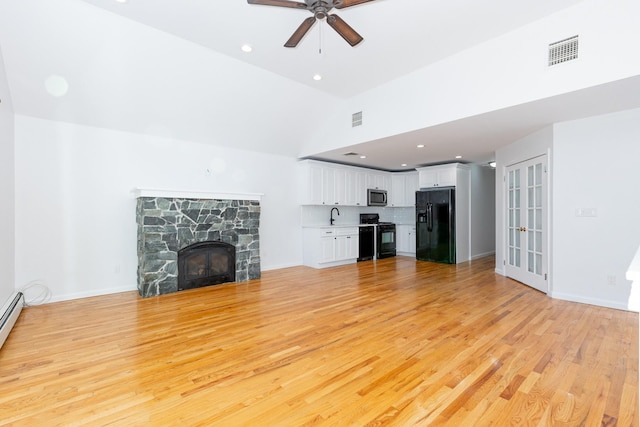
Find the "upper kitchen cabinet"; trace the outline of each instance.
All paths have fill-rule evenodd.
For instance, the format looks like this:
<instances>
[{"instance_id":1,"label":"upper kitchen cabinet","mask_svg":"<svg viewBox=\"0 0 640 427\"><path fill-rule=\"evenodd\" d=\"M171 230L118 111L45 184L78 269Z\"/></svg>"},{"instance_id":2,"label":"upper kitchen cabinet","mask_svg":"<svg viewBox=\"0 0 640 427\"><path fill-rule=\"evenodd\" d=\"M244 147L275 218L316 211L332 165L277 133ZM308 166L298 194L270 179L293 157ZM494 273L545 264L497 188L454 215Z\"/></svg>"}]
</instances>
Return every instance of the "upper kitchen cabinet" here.
<instances>
[{"instance_id":1,"label":"upper kitchen cabinet","mask_svg":"<svg viewBox=\"0 0 640 427\"><path fill-rule=\"evenodd\" d=\"M394 207L411 207L415 206L415 193L418 189L418 172L408 172L406 173L393 173L391 177L391 187L389 199L390 201L389 206Z\"/></svg>"},{"instance_id":2,"label":"upper kitchen cabinet","mask_svg":"<svg viewBox=\"0 0 640 427\"><path fill-rule=\"evenodd\" d=\"M352 175L351 181L353 185L347 188L352 192L347 194L347 202L353 202L349 205L358 206L367 206L366 178L366 171L359 169L355 169L349 171Z\"/></svg>"},{"instance_id":3,"label":"upper kitchen cabinet","mask_svg":"<svg viewBox=\"0 0 640 427\"><path fill-rule=\"evenodd\" d=\"M352 166L342 165L312 160L304 160L299 162L299 195L300 205L356 206L367 206L367 189L387 190L388 194L388 207L413 207L415 203L415 192L418 188L418 172L403 172L393 173Z\"/></svg>"},{"instance_id":4,"label":"upper kitchen cabinet","mask_svg":"<svg viewBox=\"0 0 640 427\"><path fill-rule=\"evenodd\" d=\"M462 168L468 171L468 167L459 163L453 163L451 164L439 165L420 168L416 168L419 174L419 188L445 187L452 186L456 186L458 175L458 171Z\"/></svg>"},{"instance_id":5,"label":"upper kitchen cabinet","mask_svg":"<svg viewBox=\"0 0 640 427\"><path fill-rule=\"evenodd\" d=\"M308 160L299 162L299 201L303 205L362 206L366 206L366 189L365 185L366 175L364 171L357 168Z\"/></svg>"},{"instance_id":6,"label":"upper kitchen cabinet","mask_svg":"<svg viewBox=\"0 0 640 427\"><path fill-rule=\"evenodd\" d=\"M324 197L325 195L323 189L325 184L323 176L324 172L324 167L318 163L310 161L303 161L298 164L298 170L299 178L298 182L299 186L299 200L301 205L320 205L324 204Z\"/></svg>"},{"instance_id":7,"label":"upper kitchen cabinet","mask_svg":"<svg viewBox=\"0 0 640 427\"><path fill-rule=\"evenodd\" d=\"M385 190L390 191L391 187L391 181L390 174L386 172L380 172L372 171L366 173L366 189L372 189Z\"/></svg>"}]
</instances>

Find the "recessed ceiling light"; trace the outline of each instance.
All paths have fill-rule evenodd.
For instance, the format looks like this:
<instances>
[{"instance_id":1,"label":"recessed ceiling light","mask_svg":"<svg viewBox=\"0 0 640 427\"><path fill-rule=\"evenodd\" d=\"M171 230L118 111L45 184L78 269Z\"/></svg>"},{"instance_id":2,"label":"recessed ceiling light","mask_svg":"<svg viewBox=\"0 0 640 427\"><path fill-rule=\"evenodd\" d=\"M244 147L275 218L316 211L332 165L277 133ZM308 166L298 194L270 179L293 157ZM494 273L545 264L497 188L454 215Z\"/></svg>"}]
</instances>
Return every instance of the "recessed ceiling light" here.
<instances>
[{"instance_id":1,"label":"recessed ceiling light","mask_svg":"<svg viewBox=\"0 0 640 427\"><path fill-rule=\"evenodd\" d=\"M418 147L416 148L424 148L424 144L420 144L416 146Z\"/></svg>"},{"instance_id":2,"label":"recessed ceiling light","mask_svg":"<svg viewBox=\"0 0 640 427\"><path fill-rule=\"evenodd\" d=\"M245 44L241 46L241 50L244 52L249 53L253 50L251 45Z\"/></svg>"},{"instance_id":3,"label":"recessed ceiling light","mask_svg":"<svg viewBox=\"0 0 640 427\"><path fill-rule=\"evenodd\" d=\"M461 155L457 155L456 157L455 155L455 159L460 159L463 157Z\"/></svg>"},{"instance_id":4,"label":"recessed ceiling light","mask_svg":"<svg viewBox=\"0 0 640 427\"><path fill-rule=\"evenodd\" d=\"M362 159L366 159L366 156L365 155L361 155L360 158Z\"/></svg>"},{"instance_id":5,"label":"recessed ceiling light","mask_svg":"<svg viewBox=\"0 0 640 427\"><path fill-rule=\"evenodd\" d=\"M125 3L129 0L115 0L116 2L121 3Z\"/></svg>"},{"instance_id":6,"label":"recessed ceiling light","mask_svg":"<svg viewBox=\"0 0 640 427\"><path fill-rule=\"evenodd\" d=\"M322 80L322 76L320 74L316 74L313 76L313 80L318 81Z\"/></svg>"},{"instance_id":7,"label":"recessed ceiling light","mask_svg":"<svg viewBox=\"0 0 640 427\"><path fill-rule=\"evenodd\" d=\"M67 81L64 77L57 75L52 75L47 77L44 83L46 91L51 95L55 97L61 97L67 94L69 89L69 85Z\"/></svg>"},{"instance_id":8,"label":"recessed ceiling light","mask_svg":"<svg viewBox=\"0 0 640 427\"><path fill-rule=\"evenodd\" d=\"M403 167L406 167L407 165L408 164L404 163L400 165Z\"/></svg>"}]
</instances>

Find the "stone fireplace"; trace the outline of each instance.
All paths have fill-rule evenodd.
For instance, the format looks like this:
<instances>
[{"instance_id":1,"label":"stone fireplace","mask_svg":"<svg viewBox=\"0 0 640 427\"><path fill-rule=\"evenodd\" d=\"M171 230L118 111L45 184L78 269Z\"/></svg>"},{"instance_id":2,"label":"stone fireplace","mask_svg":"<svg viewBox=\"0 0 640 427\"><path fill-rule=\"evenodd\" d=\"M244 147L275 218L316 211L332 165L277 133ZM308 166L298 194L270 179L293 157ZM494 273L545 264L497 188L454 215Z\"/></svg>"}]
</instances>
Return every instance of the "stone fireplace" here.
<instances>
[{"instance_id":1,"label":"stone fireplace","mask_svg":"<svg viewBox=\"0 0 640 427\"><path fill-rule=\"evenodd\" d=\"M191 193L187 196L170 197L161 192L138 190L136 215L138 230L138 289L141 296L146 297L175 292L179 290L233 281L242 282L260 277L259 232L260 205L259 200L234 197L224 200L219 194L214 198L204 198L202 193ZM233 271L221 271L233 264ZM187 258L193 256L188 264L182 260ZM200 253L194 256L198 249Z\"/></svg>"}]
</instances>

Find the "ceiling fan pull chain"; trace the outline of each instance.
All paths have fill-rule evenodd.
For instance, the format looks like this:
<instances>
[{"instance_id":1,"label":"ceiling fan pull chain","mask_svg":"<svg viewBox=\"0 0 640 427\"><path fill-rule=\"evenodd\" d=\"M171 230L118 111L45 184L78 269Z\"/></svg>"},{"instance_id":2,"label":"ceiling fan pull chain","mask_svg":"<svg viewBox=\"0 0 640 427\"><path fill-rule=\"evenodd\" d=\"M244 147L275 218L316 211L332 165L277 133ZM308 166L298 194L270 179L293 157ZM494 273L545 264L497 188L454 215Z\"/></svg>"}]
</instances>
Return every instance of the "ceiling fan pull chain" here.
<instances>
[{"instance_id":1,"label":"ceiling fan pull chain","mask_svg":"<svg viewBox=\"0 0 640 427\"><path fill-rule=\"evenodd\" d=\"M319 55L323 54L322 53L322 27L323 29L322 21L319 26Z\"/></svg>"}]
</instances>

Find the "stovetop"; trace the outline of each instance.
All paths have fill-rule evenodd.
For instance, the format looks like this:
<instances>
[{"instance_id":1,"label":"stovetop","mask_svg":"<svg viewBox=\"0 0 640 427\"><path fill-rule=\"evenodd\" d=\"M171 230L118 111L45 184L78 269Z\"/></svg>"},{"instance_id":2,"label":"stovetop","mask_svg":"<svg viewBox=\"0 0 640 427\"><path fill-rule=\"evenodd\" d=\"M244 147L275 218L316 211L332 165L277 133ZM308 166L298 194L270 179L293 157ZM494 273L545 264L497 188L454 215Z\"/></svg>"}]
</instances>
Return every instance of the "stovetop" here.
<instances>
[{"instance_id":1,"label":"stovetop","mask_svg":"<svg viewBox=\"0 0 640 427\"><path fill-rule=\"evenodd\" d=\"M375 213L377 214L360 214L360 224L364 224L385 225L394 225L394 223L390 222L379 221L379 214Z\"/></svg>"}]
</instances>

